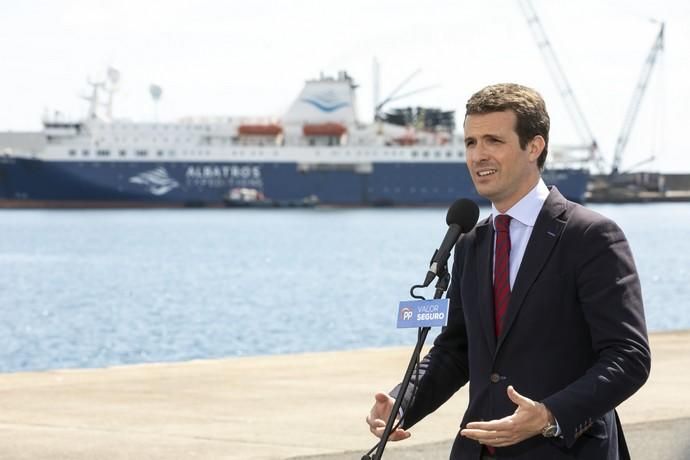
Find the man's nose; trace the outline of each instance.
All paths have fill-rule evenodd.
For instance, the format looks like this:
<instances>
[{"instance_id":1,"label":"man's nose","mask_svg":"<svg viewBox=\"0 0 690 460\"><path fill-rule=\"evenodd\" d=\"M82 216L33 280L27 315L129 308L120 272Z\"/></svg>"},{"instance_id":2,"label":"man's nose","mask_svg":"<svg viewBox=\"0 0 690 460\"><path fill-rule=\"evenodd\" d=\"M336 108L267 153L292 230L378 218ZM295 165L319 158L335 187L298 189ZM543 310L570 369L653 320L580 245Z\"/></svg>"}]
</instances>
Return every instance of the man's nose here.
<instances>
[{"instance_id":1,"label":"man's nose","mask_svg":"<svg viewBox=\"0 0 690 460\"><path fill-rule=\"evenodd\" d=\"M487 149L480 143L473 148L472 155L472 159L474 163L480 163L487 160L488 156Z\"/></svg>"}]
</instances>

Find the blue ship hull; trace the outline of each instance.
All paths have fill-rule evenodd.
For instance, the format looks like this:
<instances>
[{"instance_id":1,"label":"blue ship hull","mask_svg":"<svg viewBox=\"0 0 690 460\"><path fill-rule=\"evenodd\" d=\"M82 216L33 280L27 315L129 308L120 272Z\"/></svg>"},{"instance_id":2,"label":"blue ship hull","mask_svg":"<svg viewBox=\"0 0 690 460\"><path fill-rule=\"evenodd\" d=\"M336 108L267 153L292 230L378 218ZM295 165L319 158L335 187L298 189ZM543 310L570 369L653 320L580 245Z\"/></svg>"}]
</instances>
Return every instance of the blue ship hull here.
<instances>
[{"instance_id":1,"label":"blue ship hull","mask_svg":"<svg viewBox=\"0 0 690 460\"><path fill-rule=\"evenodd\" d=\"M182 162L150 162L100 161L96 162L56 161L7 157L0 157L0 205L16 207L111 206L222 206L230 189L243 187L260 190L269 200L291 202L315 195L321 204L349 206L389 205L394 206L446 206L461 196L486 203L475 191L465 163L435 163L427 162L374 163L362 171L354 165L313 165L305 169L296 163ZM586 170L564 169L543 172L545 183L556 185L565 196L574 201L583 202L589 175Z\"/></svg>"}]
</instances>

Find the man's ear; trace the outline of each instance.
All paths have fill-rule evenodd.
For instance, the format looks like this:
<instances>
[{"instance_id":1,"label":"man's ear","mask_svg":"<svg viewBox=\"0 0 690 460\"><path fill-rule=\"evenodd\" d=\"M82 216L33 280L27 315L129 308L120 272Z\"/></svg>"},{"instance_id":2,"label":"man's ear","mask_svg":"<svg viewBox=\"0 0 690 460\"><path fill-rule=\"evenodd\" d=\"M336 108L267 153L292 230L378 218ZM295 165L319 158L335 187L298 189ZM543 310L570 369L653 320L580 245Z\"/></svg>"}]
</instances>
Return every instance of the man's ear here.
<instances>
[{"instance_id":1,"label":"man's ear","mask_svg":"<svg viewBox=\"0 0 690 460\"><path fill-rule=\"evenodd\" d=\"M528 144L528 157L531 162L536 162L539 157L543 151L545 146L545 142L544 138L540 135L536 135Z\"/></svg>"}]
</instances>

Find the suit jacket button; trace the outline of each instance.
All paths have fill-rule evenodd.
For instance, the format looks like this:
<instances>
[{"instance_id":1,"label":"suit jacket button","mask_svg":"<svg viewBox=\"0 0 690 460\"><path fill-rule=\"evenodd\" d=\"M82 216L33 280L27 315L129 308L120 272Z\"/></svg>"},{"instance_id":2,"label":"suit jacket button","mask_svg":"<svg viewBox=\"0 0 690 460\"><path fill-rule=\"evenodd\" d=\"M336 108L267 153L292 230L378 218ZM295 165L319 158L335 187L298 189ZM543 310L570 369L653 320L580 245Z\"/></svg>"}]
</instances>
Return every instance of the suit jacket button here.
<instances>
[{"instance_id":1,"label":"suit jacket button","mask_svg":"<svg viewBox=\"0 0 690 460\"><path fill-rule=\"evenodd\" d=\"M499 374L497 373L492 373L490 376L490 381L495 384L496 382L497 384L500 380L501 379Z\"/></svg>"}]
</instances>

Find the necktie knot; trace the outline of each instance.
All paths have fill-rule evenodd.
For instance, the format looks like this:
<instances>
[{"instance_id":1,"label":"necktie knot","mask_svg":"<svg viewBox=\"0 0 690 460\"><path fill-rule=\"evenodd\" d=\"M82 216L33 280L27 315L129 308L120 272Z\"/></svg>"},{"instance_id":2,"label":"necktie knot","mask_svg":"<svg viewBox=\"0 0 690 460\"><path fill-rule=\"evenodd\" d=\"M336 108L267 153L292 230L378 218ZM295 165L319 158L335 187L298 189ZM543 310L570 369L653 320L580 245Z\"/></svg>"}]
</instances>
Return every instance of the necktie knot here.
<instances>
[{"instance_id":1,"label":"necktie knot","mask_svg":"<svg viewBox=\"0 0 690 460\"><path fill-rule=\"evenodd\" d=\"M499 232L508 232L511 219L513 219L508 215L506 214L502 214L495 217L495 223L496 231Z\"/></svg>"}]
</instances>

